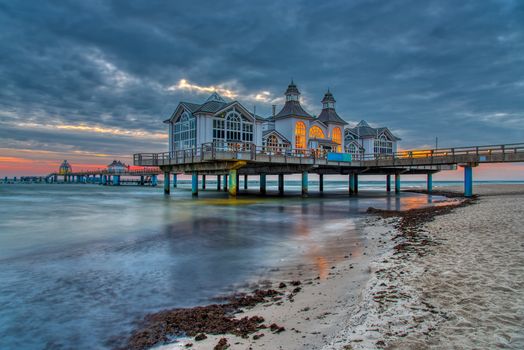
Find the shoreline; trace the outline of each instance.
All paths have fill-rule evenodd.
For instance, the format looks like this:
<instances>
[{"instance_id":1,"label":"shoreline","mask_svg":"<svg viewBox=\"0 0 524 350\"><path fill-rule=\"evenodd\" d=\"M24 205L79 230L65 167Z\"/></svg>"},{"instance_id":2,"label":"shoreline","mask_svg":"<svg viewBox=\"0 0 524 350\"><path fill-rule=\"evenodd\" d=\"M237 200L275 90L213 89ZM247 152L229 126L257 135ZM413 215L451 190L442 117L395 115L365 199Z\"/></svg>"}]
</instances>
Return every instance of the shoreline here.
<instances>
[{"instance_id":1,"label":"shoreline","mask_svg":"<svg viewBox=\"0 0 524 350\"><path fill-rule=\"evenodd\" d=\"M437 301L425 294L419 285L418 277L427 274L431 268L420 263L434 255L437 250L446 245L446 241L436 234L442 234L439 225L450 215L463 215L484 200L482 195L479 200L469 200L444 206L416 209L400 212L390 212L382 210L369 210L374 214L365 218L361 224L367 237L366 258L354 262L350 256L332 266L326 279L307 278L302 280L298 291L287 283L286 288L278 289L279 280L270 286L283 294L279 300L269 300L252 305L236 315L237 318L261 316L268 327L272 323L285 328L285 331L274 332L269 329L258 329L244 337L229 334L209 335L203 341L196 341L192 338L180 338L178 343L156 346L155 349L167 350L184 348L201 349L211 349L226 337L230 349L321 349L426 348L438 333L441 326L453 318L447 309L439 306ZM500 186L486 185L482 193L497 199L497 191L491 188ZM524 185L507 185L513 190L521 190L524 199ZM434 195L444 194L435 190Z\"/></svg>"}]
</instances>

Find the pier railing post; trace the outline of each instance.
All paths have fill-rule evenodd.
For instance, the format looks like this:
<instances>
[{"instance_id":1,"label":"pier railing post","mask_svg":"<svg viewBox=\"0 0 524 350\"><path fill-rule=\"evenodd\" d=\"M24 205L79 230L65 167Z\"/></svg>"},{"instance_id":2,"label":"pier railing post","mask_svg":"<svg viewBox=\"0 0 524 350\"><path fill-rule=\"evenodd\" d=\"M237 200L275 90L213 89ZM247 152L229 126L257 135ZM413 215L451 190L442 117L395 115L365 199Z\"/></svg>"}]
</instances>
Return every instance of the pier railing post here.
<instances>
[{"instance_id":1,"label":"pier railing post","mask_svg":"<svg viewBox=\"0 0 524 350\"><path fill-rule=\"evenodd\" d=\"M428 173L427 176L427 190L428 194L431 194L432 192L433 182L432 177L432 173Z\"/></svg>"},{"instance_id":2,"label":"pier railing post","mask_svg":"<svg viewBox=\"0 0 524 350\"><path fill-rule=\"evenodd\" d=\"M278 192L281 197L284 193L284 174L278 174Z\"/></svg>"},{"instance_id":3,"label":"pier railing post","mask_svg":"<svg viewBox=\"0 0 524 350\"><path fill-rule=\"evenodd\" d=\"M395 174L395 192L396 194L400 193L401 185L400 174L396 173L398 174Z\"/></svg>"},{"instance_id":4,"label":"pier railing post","mask_svg":"<svg viewBox=\"0 0 524 350\"><path fill-rule=\"evenodd\" d=\"M324 188L324 174L319 174L319 192L323 192Z\"/></svg>"},{"instance_id":5,"label":"pier railing post","mask_svg":"<svg viewBox=\"0 0 524 350\"><path fill-rule=\"evenodd\" d=\"M387 175L386 176L386 190L387 192L391 192L391 175L389 174Z\"/></svg>"},{"instance_id":6,"label":"pier railing post","mask_svg":"<svg viewBox=\"0 0 524 350\"><path fill-rule=\"evenodd\" d=\"M260 175L260 193L264 195L266 194L266 174L262 173Z\"/></svg>"},{"instance_id":7,"label":"pier railing post","mask_svg":"<svg viewBox=\"0 0 524 350\"><path fill-rule=\"evenodd\" d=\"M229 190L229 195L235 197L237 196L238 188L238 174L236 169L233 169L229 171L229 187L228 192Z\"/></svg>"},{"instance_id":8,"label":"pier railing post","mask_svg":"<svg viewBox=\"0 0 524 350\"><path fill-rule=\"evenodd\" d=\"M169 195L170 193L170 176L171 176L169 172L164 172L164 193L165 195Z\"/></svg>"},{"instance_id":9,"label":"pier railing post","mask_svg":"<svg viewBox=\"0 0 524 350\"><path fill-rule=\"evenodd\" d=\"M195 171L193 171L192 174L192 196L198 196L198 173Z\"/></svg>"},{"instance_id":10,"label":"pier railing post","mask_svg":"<svg viewBox=\"0 0 524 350\"><path fill-rule=\"evenodd\" d=\"M302 189L301 194L302 192L302 197L307 197L308 195L308 171L303 171L302 174Z\"/></svg>"}]
</instances>

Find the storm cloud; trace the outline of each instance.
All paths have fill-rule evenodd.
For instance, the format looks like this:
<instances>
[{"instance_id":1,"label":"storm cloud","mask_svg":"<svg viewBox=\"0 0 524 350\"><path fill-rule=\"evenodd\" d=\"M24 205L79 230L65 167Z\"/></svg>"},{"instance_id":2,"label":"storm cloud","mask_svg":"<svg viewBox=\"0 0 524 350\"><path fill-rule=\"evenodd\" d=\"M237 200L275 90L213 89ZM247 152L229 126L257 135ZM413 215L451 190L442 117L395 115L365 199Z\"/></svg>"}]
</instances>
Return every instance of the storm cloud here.
<instances>
[{"instance_id":1,"label":"storm cloud","mask_svg":"<svg viewBox=\"0 0 524 350\"><path fill-rule=\"evenodd\" d=\"M282 104L281 97L291 78L297 83L309 113L320 113L320 100L328 86L335 95L339 115L351 123L364 119L377 126L388 126L403 139L401 146L405 148L432 146L437 135L442 146L524 142L524 2L520 1L284 1L183 2L179 1L5 1L0 2L0 148L6 152L20 148L28 149L75 150L119 155L142 151L165 151L167 139L157 136L167 132L163 123L180 100L200 102L207 98L209 87L229 92L251 110L255 104L257 113L269 116L272 103Z\"/></svg>"}]
</instances>

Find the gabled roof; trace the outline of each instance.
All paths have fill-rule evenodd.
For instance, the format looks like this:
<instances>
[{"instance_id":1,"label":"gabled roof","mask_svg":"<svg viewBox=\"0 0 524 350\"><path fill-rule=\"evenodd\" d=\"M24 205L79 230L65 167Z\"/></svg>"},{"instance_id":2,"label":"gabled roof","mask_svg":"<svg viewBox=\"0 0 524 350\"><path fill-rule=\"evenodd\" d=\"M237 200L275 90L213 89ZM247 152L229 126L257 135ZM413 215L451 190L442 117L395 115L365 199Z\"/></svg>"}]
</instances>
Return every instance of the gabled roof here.
<instances>
[{"instance_id":1,"label":"gabled roof","mask_svg":"<svg viewBox=\"0 0 524 350\"><path fill-rule=\"evenodd\" d=\"M376 128L371 127L365 120L361 120L354 128L348 128L347 131L358 137L363 138L372 137L376 137L385 132L389 135L391 139L399 141L401 139L397 137L386 127Z\"/></svg>"},{"instance_id":2,"label":"gabled roof","mask_svg":"<svg viewBox=\"0 0 524 350\"><path fill-rule=\"evenodd\" d=\"M287 143L291 144L291 142L283 135L274 129L270 130L267 130L263 132L263 138L265 138L269 136L270 134L274 134L282 140Z\"/></svg>"},{"instance_id":3,"label":"gabled roof","mask_svg":"<svg viewBox=\"0 0 524 350\"><path fill-rule=\"evenodd\" d=\"M323 109L318 117L319 120L326 124L329 123L335 123L343 125L347 125L348 123L340 117L338 115L335 110L336 109L330 108L325 108L327 109Z\"/></svg>"},{"instance_id":4,"label":"gabled roof","mask_svg":"<svg viewBox=\"0 0 524 350\"><path fill-rule=\"evenodd\" d=\"M233 104L233 102L229 103L212 100L211 101L207 101L204 103L196 110L192 113L214 113L227 107L228 105Z\"/></svg>"}]
</instances>

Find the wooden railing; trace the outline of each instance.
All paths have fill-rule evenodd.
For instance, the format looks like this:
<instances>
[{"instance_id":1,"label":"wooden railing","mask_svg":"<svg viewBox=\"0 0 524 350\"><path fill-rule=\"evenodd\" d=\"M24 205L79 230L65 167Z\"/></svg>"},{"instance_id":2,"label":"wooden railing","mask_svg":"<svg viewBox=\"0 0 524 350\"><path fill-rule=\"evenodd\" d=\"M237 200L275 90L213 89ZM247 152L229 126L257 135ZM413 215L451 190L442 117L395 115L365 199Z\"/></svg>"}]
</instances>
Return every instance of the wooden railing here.
<instances>
[{"instance_id":1,"label":"wooden railing","mask_svg":"<svg viewBox=\"0 0 524 350\"><path fill-rule=\"evenodd\" d=\"M312 159L314 164L319 160L327 161L327 151L310 149L295 149L280 147L257 146L248 142L215 142L203 144L199 148L159 153L141 153L133 155L134 164L142 166L158 166L191 163L221 159L239 159L256 161L258 159L276 158L285 160L289 158L298 159ZM461 156L468 155L480 156L478 160L482 161L481 156L516 154L524 156L524 143L517 143L513 144L476 146L419 150L409 150L388 154L352 154L353 161L367 163L371 161L385 161L390 160L393 164L397 160L412 160L425 159L438 162L438 159Z\"/></svg>"}]
</instances>

